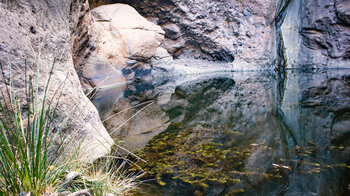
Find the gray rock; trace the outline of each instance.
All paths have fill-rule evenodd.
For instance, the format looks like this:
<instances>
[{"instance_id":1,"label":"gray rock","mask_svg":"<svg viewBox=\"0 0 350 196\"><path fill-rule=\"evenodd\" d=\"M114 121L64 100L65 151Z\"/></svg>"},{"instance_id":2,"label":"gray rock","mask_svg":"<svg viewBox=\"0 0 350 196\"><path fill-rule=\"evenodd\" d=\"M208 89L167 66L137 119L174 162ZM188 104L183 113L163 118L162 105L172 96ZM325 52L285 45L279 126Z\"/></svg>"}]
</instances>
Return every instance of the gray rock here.
<instances>
[{"instance_id":1,"label":"gray rock","mask_svg":"<svg viewBox=\"0 0 350 196\"><path fill-rule=\"evenodd\" d=\"M339 18L341 20L345 23L349 25L350 23L350 2L347 0L336 0L335 3L335 7L337 15Z\"/></svg>"},{"instance_id":2,"label":"gray rock","mask_svg":"<svg viewBox=\"0 0 350 196\"><path fill-rule=\"evenodd\" d=\"M349 68L350 64L350 31L349 22L350 6L349 2L344 0L332 1L333 0L319 1L307 0L303 1L297 0L299 1L292 1L288 8L286 17L282 26L282 30L286 59L288 68L296 68L300 67L305 68Z\"/></svg>"},{"instance_id":3,"label":"gray rock","mask_svg":"<svg viewBox=\"0 0 350 196\"><path fill-rule=\"evenodd\" d=\"M162 47L166 49L170 54L174 54L175 55L177 51L178 51L185 47L185 40L181 38L177 40L165 39L162 44Z\"/></svg>"},{"instance_id":4,"label":"gray rock","mask_svg":"<svg viewBox=\"0 0 350 196\"><path fill-rule=\"evenodd\" d=\"M126 83L126 79L121 71L107 61L101 61L101 58L96 60L96 62L93 58L89 58L91 59L87 62L85 64L78 72L81 76L80 81L81 79L82 86L88 91L89 88L99 88L97 89L109 88L115 86L119 86L125 83Z\"/></svg>"},{"instance_id":5,"label":"gray rock","mask_svg":"<svg viewBox=\"0 0 350 196\"><path fill-rule=\"evenodd\" d=\"M88 162L100 157L108 153L113 141L102 124L96 109L84 94L77 75L74 69L72 55L72 34L73 30L76 26L82 10L88 9L88 3L84 1L67 0L57 1L51 0L45 1L35 1L25 0L20 2L16 1L0 1L0 60L5 69L5 77L9 77L9 63L13 67L12 72L15 85L17 89L23 89L25 85L24 80L25 61L28 68L28 74L35 74L39 64L40 78L40 90L44 87L55 57L56 61L49 96L53 95L57 89L62 91L62 97L60 98L59 115L68 115L72 116L67 125L64 133L75 142L66 148L73 151L73 147L79 145L82 141L81 148L81 156L83 160ZM65 83L63 89L61 83ZM1 82L0 86L5 85Z\"/></svg>"},{"instance_id":6,"label":"gray rock","mask_svg":"<svg viewBox=\"0 0 350 196\"><path fill-rule=\"evenodd\" d=\"M182 35L181 32L180 28L175 24L171 23L169 24L163 25L162 28L165 32L166 37L173 40L177 40Z\"/></svg>"},{"instance_id":7,"label":"gray rock","mask_svg":"<svg viewBox=\"0 0 350 196\"><path fill-rule=\"evenodd\" d=\"M165 36L173 40L179 39L177 35L182 34L182 37L185 41L185 46L181 53L174 56L188 56L203 59L225 61L231 61L236 60L238 65L242 62L255 64L255 67L260 67L273 63L276 57L275 37L275 27L274 22L283 1L271 1L259 0L250 2L244 1L194 1L186 0L182 1L172 0L167 1L157 0L153 1L149 0L142 1L128 0L114 0L114 2L128 3L134 7L144 16L148 18L157 18L158 23L166 32ZM181 29L181 34L178 30L174 25Z\"/></svg>"},{"instance_id":8,"label":"gray rock","mask_svg":"<svg viewBox=\"0 0 350 196\"><path fill-rule=\"evenodd\" d=\"M165 48L161 47L158 47L153 57L156 60L165 60L167 61L170 60L168 61L172 60L172 57Z\"/></svg>"}]
</instances>

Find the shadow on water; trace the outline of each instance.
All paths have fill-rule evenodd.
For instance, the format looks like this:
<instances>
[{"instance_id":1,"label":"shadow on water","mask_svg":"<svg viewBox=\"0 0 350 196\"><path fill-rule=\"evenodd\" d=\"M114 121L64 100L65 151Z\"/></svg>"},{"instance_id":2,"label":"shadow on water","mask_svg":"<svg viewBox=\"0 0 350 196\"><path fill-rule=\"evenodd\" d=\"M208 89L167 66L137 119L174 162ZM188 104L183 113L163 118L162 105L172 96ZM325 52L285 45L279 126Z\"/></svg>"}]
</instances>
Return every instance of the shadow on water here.
<instances>
[{"instance_id":1,"label":"shadow on water","mask_svg":"<svg viewBox=\"0 0 350 196\"><path fill-rule=\"evenodd\" d=\"M130 84L125 91L110 91L106 97L104 91L92 101L97 105L102 118L116 114L116 118L110 118L105 123L106 129L114 131L113 137L123 141L126 147L133 150L148 163L138 163L149 174L142 179L149 182L142 186L143 192L139 195L346 195L350 194L350 70L329 70L307 71L290 70L286 72L287 80L283 80L283 86L277 74L269 72L228 72L208 74L197 76L190 75L174 78L170 77L146 83Z\"/></svg>"}]
</instances>

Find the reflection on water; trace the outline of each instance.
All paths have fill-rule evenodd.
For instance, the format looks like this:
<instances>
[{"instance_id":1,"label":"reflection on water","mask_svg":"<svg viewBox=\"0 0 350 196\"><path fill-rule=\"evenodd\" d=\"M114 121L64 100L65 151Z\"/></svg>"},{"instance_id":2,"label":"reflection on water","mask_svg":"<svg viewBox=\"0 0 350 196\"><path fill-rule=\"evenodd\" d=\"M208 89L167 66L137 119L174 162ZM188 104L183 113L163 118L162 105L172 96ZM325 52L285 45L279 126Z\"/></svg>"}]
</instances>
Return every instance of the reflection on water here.
<instances>
[{"instance_id":1,"label":"reflection on water","mask_svg":"<svg viewBox=\"0 0 350 196\"><path fill-rule=\"evenodd\" d=\"M145 179L156 179L149 185L144 185L144 195L312 195L350 195L350 70L322 70L305 72L288 70L283 86L275 74L268 72L234 72L161 78L148 83L130 84L125 91L111 90L117 95L117 99L111 101L111 96L106 96L106 102L102 91L94 101L98 107L107 128L114 137L124 141L125 146L130 149L141 149L136 152L149 163L140 165L150 174ZM113 103L113 107L101 107L107 103Z\"/></svg>"}]
</instances>

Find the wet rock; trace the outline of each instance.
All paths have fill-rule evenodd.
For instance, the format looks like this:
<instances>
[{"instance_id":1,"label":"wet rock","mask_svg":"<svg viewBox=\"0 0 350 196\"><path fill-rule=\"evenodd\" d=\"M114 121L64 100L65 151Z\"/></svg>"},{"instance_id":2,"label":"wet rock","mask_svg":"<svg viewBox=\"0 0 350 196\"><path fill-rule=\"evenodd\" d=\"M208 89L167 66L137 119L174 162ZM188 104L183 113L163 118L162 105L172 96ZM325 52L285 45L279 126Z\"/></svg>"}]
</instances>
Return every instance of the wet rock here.
<instances>
[{"instance_id":1,"label":"wet rock","mask_svg":"<svg viewBox=\"0 0 350 196\"><path fill-rule=\"evenodd\" d=\"M39 89L44 89L52 65L55 59L56 59L49 97L53 95L57 90L62 93L60 98L59 111L59 116L70 115L72 118L64 128L64 132L68 138L72 138L73 143L65 149L75 151L74 147L81 145L81 155L84 161L90 162L108 153L113 142L101 122L96 109L84 94L77 75L74 69L72 57L72 35L73 31L77 25L79 17L88 7L88 1L63 0L61 1L34 1L26 0L21 2L15 1L0 1L0 61L3 66L5 73L5 78L8 79L9 75L9 64L13 67L12 72L14 84L20 90L25 88L25 64L28 69L28 74L32 75L37 72L37 65L39 65L40 78L39 85ZM5 85L1 81L0 86ZM40 96L44 93L39 92ZM21 96L25 96L24 92Z\"/></svg>"}]
</instances>

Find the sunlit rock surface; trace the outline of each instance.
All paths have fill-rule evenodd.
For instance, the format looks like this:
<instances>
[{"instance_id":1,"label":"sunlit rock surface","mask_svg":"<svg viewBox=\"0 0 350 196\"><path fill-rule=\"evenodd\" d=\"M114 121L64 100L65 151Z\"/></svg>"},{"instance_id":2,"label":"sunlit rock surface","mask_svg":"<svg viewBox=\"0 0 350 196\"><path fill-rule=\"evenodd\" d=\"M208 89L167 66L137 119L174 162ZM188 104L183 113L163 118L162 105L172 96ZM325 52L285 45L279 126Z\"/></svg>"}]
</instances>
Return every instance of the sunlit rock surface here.
<instances>
[{"instance_id":1,"label":"sunlit rock surface","mask_svg":"<svg viewBox=\"0 0 350 196\"><path fill-rule=\"evenodd\" d=\"M0 1L0 61L4 69L7 85L10 74L10 64L12 67L12 77L16 90L22 90L23 93L19 93L24 100L25 95L24 91L25 85L25 64L27 67L27 74L33 75L39 70L40 74L39 89L39 95L42 95L53 63L55 62L49 95L49 97L55 94L57 99L60 95L59 113L58 116L71 116L68 125L64 128L64 132L68 138L72 138L74 144L65 147L67 149L72 148L73 152L81 143L81 155L89 162L104 155L109 152L113 141L106 131L102 124L95 108L84 94L77 75L74 69L72 54L72 35L73 31L77 25L79 16L84 7L88 6L88 2L82 1L68 0L56 1L52 0L46 1L34 1L30 0L18 1L6 1ZM4 84L2 81L0 85L2 89Z\"/></svg>"},{"instance_id":2,"label":"sunlit rock surface","mask_svg":"<svg viewBox=\"0 0 350 196\"><path fill-rule=\"evenodd\" d=\"M97 7L90 12L86 12L80 20L79 26L76 31L76 36L74 48L75 60L75 65L81 81L85 88L100 86L102 87L125 82L126 78L122 75L128 75L129 79L135 79L134 69L149 69L146 61L148 61L153 57L164 38L164 31L158 26L148 21L139 14L135 9L128 5L122 4L113 4Z\"/></svg>"}]
</instances>

